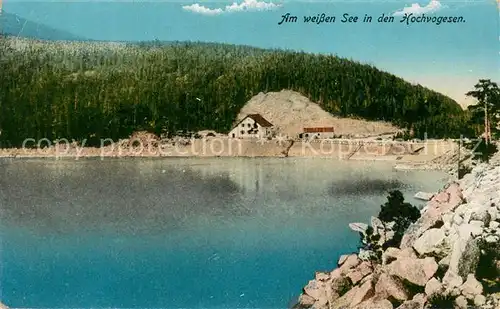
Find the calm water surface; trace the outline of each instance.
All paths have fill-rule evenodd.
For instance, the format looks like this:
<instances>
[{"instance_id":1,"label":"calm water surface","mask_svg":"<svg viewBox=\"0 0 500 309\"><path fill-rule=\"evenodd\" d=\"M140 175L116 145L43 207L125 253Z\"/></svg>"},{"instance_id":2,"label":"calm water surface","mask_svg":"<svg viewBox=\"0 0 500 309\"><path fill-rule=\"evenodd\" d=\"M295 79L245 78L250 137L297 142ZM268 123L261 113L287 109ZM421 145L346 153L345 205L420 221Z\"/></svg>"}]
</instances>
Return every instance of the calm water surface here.
<instances>
[{"instance_id":1,"label":"calm water surface","mask_svg":"<svg viewBox=\"0 0 500 309\"><path fill-rule=\"evenodd\" d=\"M418 171L407 172L397 171L385 163L339 162L325 159L146 159L26 160L0 159L1 300L12 307L36 308L101 307L142 308L285 308L290 306L315 271L333 269L340 254L356 250L358 235L347 228L349 222L367 222L385 200L388 189L400 189L411 203L419 203L411 197L417 190L432 191L441 187L447 175L440 172Z\"/></svg>"}]
</instances>

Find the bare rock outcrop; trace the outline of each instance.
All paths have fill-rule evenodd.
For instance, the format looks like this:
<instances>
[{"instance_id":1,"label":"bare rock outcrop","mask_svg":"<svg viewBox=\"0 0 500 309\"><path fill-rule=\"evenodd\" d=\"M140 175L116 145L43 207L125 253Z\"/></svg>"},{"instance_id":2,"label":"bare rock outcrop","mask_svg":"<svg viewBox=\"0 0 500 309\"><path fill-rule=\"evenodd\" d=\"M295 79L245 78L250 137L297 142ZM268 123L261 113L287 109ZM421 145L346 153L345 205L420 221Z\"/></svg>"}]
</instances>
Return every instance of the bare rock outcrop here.
<instances>
[{"instance_id":1,"label":"bare rock outcrop","mask_svg":"<svg viewBox=\"0 0 500 309\"><path fill-rule=\"evenodd\" d=\"M466 308L471 305L484 309L500 309L500 293L490 293L492 285L500 288L500 194L500 162L495 165L481 164L459 182L453 182L433 196L421 212L421 218L409 228L403 237L399 248L389 247L382 252L381 259L367 260L365 252L341 256L338 262L338 268L328 273L317 274L316 279L308 284L299 300L300 306L304 308L327 309L369 309L373 308L410 309L418 309L431 308L438 299L451 301L454 308ZM391 230L372 217L371 224L375 233L383 234ZM358 223L350 226L354 230L363 233L369 225Z\"/></svg>"}]
</instances>

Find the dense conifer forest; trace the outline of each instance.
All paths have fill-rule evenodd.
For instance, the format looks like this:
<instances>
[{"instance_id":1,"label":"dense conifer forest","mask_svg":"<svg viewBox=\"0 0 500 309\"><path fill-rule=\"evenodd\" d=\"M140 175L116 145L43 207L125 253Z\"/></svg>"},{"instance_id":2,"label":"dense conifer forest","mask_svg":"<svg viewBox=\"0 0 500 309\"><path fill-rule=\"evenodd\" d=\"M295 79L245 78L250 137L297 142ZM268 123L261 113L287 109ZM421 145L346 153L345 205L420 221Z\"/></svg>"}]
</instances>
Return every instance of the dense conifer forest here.
<instances>
[{"instance_id":1,"label":"dense conifer forest","mask_svg":"<svg viewBox=\"0 0 500 309\"><path fill-rule=\"evenodd\" d=\"M383 72L372 66L334 56L277 50L265 50L250 47L208 43L156 42L137 44L78 42L47 42L28 40L15 41L5 37L0 39L0 142L2 147L20 146L25 138L47 138L51 140L62 138L91 141L106 138L118 139L127 137L135 130L146 130L157 133L211 129L221 132L229 131L239 110L250 98L258 93L286 89L298 91L334 115L389 121L403 128L413 129L417 137L422 137L425 131L429 137L457 137L461 134L471 134L467 121L468 116L454 100L419 85L413 85L391 74Z\"/></svg>"}]
</instances>

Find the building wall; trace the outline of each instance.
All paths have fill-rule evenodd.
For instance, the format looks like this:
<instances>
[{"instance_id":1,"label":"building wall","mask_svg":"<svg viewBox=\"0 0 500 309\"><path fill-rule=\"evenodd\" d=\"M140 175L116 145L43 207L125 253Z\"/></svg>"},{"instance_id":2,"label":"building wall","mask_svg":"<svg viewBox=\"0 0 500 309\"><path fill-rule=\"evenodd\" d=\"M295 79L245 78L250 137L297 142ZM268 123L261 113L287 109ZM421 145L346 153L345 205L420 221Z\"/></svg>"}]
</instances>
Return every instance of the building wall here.
<instances>
[{"instance_id":1,"label":"building wall","mask_svg":"<svg viewBox=\"0 0 500 309\"><path fill-rule=\"evenodd\" d=\"M229 132L229 137L232 138L264 138L267 136L268 128L266 128L262 127L251 118L246 118L245 120L240 123L237 127L233 128L234 129ZM258 132L256 133L248 133L249 130L255 130Z\"/></svg>"},{"instance_id":2,"label":"building wall","mask_svg":"<svg viewBox=\"0 0 500 309\"><path fill-rule=\"evenodd\" d=\"M334 132L317 132L315 133L301 133L301 135L300 135L302 139L310 140L311 139L329 139L334 138L335 134Z\"/></svg>"}]
</instances>

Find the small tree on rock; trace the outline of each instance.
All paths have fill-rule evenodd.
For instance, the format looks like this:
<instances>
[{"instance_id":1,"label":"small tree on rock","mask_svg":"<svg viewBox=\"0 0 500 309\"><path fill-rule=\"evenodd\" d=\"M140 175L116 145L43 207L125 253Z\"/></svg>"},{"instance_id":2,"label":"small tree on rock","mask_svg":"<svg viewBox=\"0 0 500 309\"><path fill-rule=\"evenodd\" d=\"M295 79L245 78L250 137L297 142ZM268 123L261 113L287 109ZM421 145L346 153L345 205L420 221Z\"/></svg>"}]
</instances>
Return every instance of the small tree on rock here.
<instances>
[{"instance_id":1,"label":"small tree on rock","mask_svg":"<svg viewBox=\"0 0 500 309\"><path fill-rule=\"evenodd\" d=\"M420 212L418 208L404 201L404 195L398 190L390 191L387 197L387 202L382 205L378 217L385 226L392 222L392 231L394 232L394 236L387 240L385 240L381 245L381 234L375 233L373 227L369 226L364 233L361 233L361 249L371 252L370 257L372 261L380 262L383 250L389 247L399 247L403 236L405 232L411 224L417 221L420 217Z\"/></svg>"},{"instance_id":2,"label":"small tree on rock","mask_svg":"<svg viewBox=\"0 0 500 309\"><path fill-rule=\"evenodd\" d=\"M391 222L396 222L393 229L395 233L394 238L387 243L384 247L394 246L398 248L405 231L407 230L409 226L420 218L420 212L418 208L404 201L404 196L399 190L389 191L386 204L382 205L378 217L381 221L386 223Z\"/></svg>"}]
</instances>

